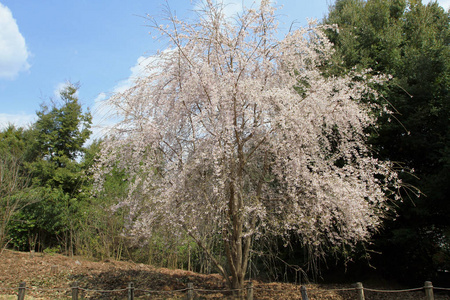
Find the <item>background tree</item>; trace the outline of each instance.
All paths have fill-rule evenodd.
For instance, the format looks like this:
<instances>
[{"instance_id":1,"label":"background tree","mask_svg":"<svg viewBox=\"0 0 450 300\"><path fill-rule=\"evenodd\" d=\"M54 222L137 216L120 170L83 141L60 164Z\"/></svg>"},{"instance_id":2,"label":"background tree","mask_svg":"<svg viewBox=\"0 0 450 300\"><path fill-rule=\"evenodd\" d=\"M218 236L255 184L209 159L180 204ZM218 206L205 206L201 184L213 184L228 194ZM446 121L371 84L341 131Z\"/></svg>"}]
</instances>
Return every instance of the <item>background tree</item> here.
<instances>
[{"instance_id":1,"label":"background tree","mask_svg":"<svg viewBox=\"0 0 450 300\"><path fill-rule=\"evenodd\" d=\"M395 76L390 85L383 87L383 94L397 113L393 116L380 119L380 128L371 141L377 149L378 157L403 163L405 169L415 169L415 176L402 175L405 184L419 188L427 197L419 197L413 193L408 193L405 202L400 204L397 210L399 217L393 222L386 223L387 229L376 239L376 248L384 254L373 262L376 266L399 279L410 280L421 280L433 277L438 268L448 268L449 264L450 219L449 166L450 105L449 93L450 81L450 42L449 13L444 11L436 2L424 5L419 1L391 0L338 0L331 8L325 22L339 25L339 32L329 32L329 36L337 50L335 61L343 62L328 71L334 73L345 73L355 65L361 68L369 68Z\"/></svg>"},{"instance_id":2,"label":"background tree","mask_svg":"<svg viewBox=\"0 0 450 300\"><path fill-rule=\"evenodd\" d=\"M15 229L18 242L26 240L19 233L36 235L42 247L62 245L66 251L73 251L73 234L75 226L74 221L77 217L79 208L83 201L83 191L85 180L83 176L84 171L80 162L84 152L84 144L90 135L91 114L83 112L77 96L78 86L70 83L60 92L61 102L61 107L54 103L51 109L42 104L42 111L37 112L38 118L33 128L34 134L34 142L32 146L32 150L36 158L26 166L33 174L33 184L40 192L42 200L24 210L21 219L28 222L16 224Z\"/></svg>"},{"instance_id":3,"label":"background tree","mask_svg":"<svg viewBox=\"0 0 450 300\"><path fill-rule=\"evenodd\" d=\"M112 137L105 140L101 160L95 176L100 188L106 175L118 168L127 172L129 183L127 196L120 205L129 206L130 235L151 235L154 226L166 226L174 232L186 232L207 253L225 279L230 277L231 288L242 289L253 241L265 235L286 236L294 232L301 236L303 245L308 245L318 250L326 244L337 248L367 240L378 227L389 208L388 195L395 194L398 187L397 176L390 163L372 158L366 143L366 129L376 122L374 111L382 110L382 106L369 104L377 95L368 85L384 83L381 77L355 73L340 77L325 77L320 70L332 53L332 46L325 37L321 28L298 29L288 34L281 40L276 37L277 20L268 1L262 1L260 9L246 11L235 19L226 19L220 7L207 0L195 23L187 23L170 17L172 29L155 25L155 29L170 39L172 49L161 52L149 68L147 77L139 80L134 87L110 99L109 105L113 105L123 120L115 126ZM202 241L217 237L221 239L226 259L225 267Z\"/></svg>"}]
</instances>

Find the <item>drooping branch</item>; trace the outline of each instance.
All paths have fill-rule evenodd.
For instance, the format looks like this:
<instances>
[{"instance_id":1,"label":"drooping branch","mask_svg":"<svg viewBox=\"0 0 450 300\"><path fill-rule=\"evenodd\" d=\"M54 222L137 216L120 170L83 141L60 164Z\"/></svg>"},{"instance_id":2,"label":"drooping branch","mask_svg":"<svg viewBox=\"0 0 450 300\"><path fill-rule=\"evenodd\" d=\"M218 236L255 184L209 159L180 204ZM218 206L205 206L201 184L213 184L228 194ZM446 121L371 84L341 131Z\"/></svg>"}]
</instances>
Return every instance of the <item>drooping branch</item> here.
<instances>
[{"instance_id":1,"label":"drooping branch","mask_svg":"<svg viewBox=\"0 0 450 300\"><path fill-rule=\"evenodd\" d=\"M219 263L215 257L205 245L197 238L195 236L192 232L184 227L183 228L187 233L195 242L199 247L203 249L203 250L211 260L215 266L216 266L220 273L230 286L231 284L230 279L224 267Z\"/></svg>"}]
</instances>

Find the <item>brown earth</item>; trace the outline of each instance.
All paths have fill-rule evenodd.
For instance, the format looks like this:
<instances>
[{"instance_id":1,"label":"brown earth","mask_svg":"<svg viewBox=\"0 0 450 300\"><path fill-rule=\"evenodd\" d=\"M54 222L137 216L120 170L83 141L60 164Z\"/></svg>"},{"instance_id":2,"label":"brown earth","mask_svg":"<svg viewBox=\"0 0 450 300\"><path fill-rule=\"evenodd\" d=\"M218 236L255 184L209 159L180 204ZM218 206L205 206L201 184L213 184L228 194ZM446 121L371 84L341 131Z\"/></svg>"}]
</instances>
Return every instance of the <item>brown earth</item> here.
<instances>
[{"instance_id":1,"label":"brown earth","mask_svg":"<svg viewBox=\"0 0 450 300\"><path fill-rule=\"evenodd\" d=\"M26 291L27 299L71 299L71 285L77 281L80 288L80 295L87 299L127 299L127 288L129 281L134 283L136 299L181 299L185 297L188 283L193 283L197 299L231 299L231 295L227 290L224 280L218 274L204 275L182 270L173 270L129 262L111 261L94 262L80 257L69 257L57 254L35 254L4 250L0 255L0 299L16 299L19 283L26 282ZM299 285L283 283L266 283L253 279L254 299L302 299ZM321 285L314 285L308 284L306 288L310 300L336 300L357 299L356 290L342 291L336 290L350 288L353 286ZM423 291L404 293L378 293L365 291L367 300L420 299L424 298ZM435 299L450 299L448 295L435 293ZM387 289L379 286L370 286L365 283L365 288Z\"/></svg>"}]
</instances>

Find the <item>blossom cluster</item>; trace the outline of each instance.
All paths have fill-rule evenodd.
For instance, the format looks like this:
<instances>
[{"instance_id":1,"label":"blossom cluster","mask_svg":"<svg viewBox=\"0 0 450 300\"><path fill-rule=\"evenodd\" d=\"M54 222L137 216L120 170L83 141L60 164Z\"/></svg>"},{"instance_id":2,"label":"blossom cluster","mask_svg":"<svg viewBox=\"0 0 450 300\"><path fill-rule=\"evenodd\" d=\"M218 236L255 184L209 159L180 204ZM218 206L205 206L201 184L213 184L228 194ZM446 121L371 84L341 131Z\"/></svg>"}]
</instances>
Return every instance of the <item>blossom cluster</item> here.
<instances>
[{"instance_id":1,"label":"blossom cluster","mask_svg":"<svg viewBox=\"0 0 450 300\"><path fill-rule=\"evenodd\" d=\"M194 237L221 235L224 241L237 243L266 234L283 235L298 233L306 244L317 246L325 242L333 245L350 244L367 240L379 226L390 207L388 200L398 193L399 181L391 163L374 158L367 141L367 129L376 125L376 112L390 111L376 102L378 94L371 87L372 83L381 84L388 78L374 75L370 70L338 77L323 75L323 68L328 62L334 48L323 33L328 27L315 25L290 32L282 39L278 38L275 10L266 0L259 10L248 10L236 19L228 20L218 8L210 4L208 11L199 15L198 22L188 23L171 17L173 27L155 26L171 43L171 48L158 54L148 68L147 76L139 79L133 87L110 98L108 105L114 107L121 120L103 143L102 155L97 168L96 180L98 187L102 188L102 178L114 168L124 169L130 178L128 196L119 203L130 208L130 234L138 236L152 234L152 228L163 225L176 231L184 230Z\"/></svg>"}]
</instances>

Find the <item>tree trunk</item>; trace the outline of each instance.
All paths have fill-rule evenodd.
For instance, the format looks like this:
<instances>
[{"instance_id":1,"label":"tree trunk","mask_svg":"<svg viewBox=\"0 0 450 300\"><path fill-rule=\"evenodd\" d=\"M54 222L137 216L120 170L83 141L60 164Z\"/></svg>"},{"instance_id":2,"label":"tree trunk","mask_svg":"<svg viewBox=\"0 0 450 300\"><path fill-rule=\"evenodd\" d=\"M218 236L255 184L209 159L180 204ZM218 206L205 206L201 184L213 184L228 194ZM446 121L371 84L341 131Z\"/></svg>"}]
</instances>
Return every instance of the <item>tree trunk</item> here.
<instances>
[{"instance_id":1,"label":"tree trunk","mask_svg":"<svg viewBox=\"0 0 450 300\"><path fill-rule=\"evenodd\" d=\"M223 236L225 240L224 241L228 265L230 270L231 280L231 287L234 291L235 297L239 299L243 298L244 280L246 274L250 249L251 236L244 236L244 220L241 214L241 211L243 207L243 201L240 195L237 195L233 182L230 182L230 188L229 209L228 216L231 224L229 225L228 230Z\"/></svg>"},{"instance_id":2,"label":"tree trunk","mask_svg":"<svg viewBox=\"0 0 450 300\"><path fill-rule=\"evenodd\" d=\"M244 282L248 264L248 259L249 257L251 237L239 237L239 239L226 242L227 259L231 274L231 287L234 291L233 293L236 299L242 299L244 294L245 282Z\"/></svg>"}]
</instances>

